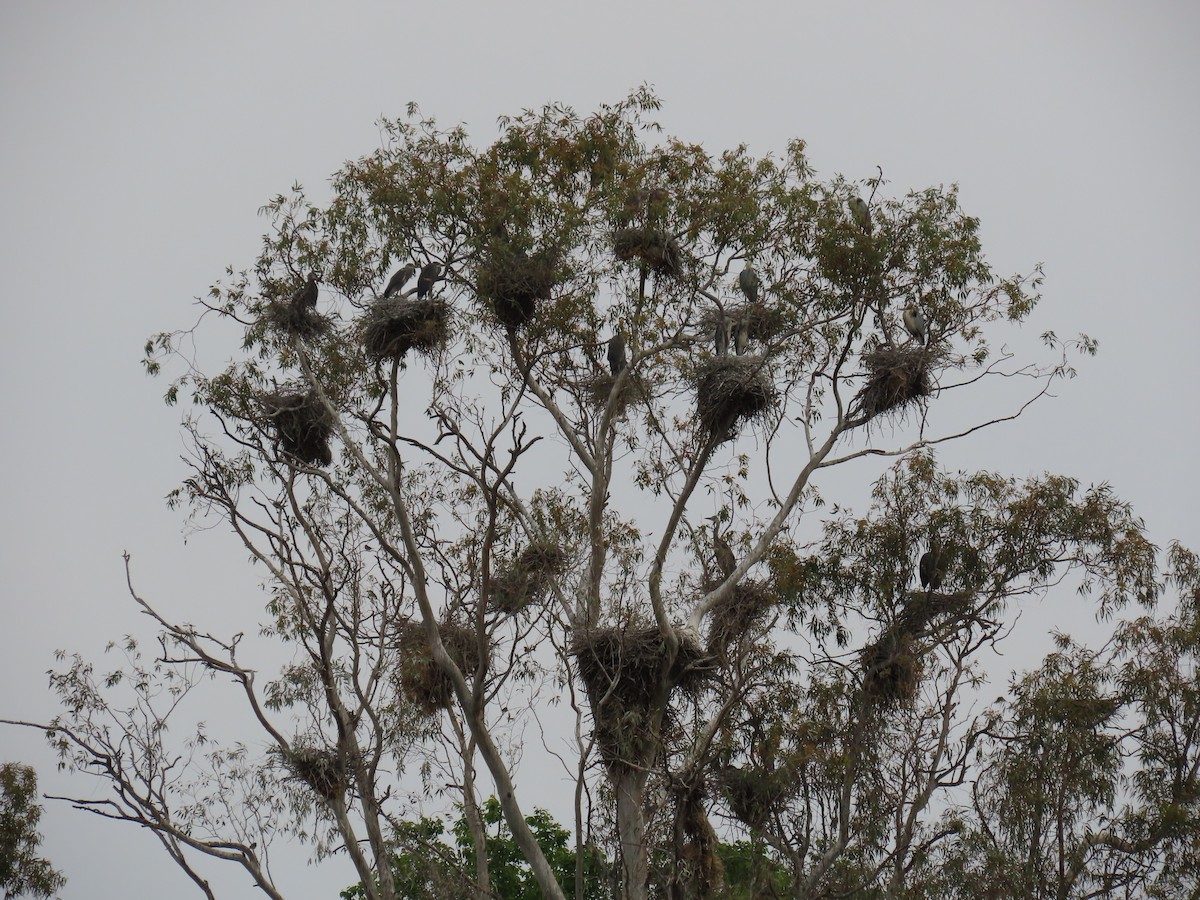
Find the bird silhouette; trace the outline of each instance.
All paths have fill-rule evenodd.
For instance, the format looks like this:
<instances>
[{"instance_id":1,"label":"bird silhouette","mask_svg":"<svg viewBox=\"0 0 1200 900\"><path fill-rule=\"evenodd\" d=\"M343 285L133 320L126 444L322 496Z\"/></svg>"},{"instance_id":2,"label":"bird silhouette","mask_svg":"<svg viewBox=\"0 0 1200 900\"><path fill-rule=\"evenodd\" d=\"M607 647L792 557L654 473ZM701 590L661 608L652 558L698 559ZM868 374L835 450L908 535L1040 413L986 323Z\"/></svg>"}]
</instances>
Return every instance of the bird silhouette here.
<instances>
[{"instance_id":1,"label":"bird silhouette","mask_svg":"<svg viewBox=\"0 0 1200 900\"><path fill-rule=\"evenodd\" d=\"M611 372L614 377L620 374L625 368L627 364L626 351L626 344L622 334L618 332L608 341L607 357Z\"/></svg>"},{"instance_id":2,"label":"bird silhouette","mask_svg":"<svg viewBox=\"0 0 1200 900\"><path fill-rule=\"evenodd\" d=\"M441 275L442 267L436 263L428 263L421 269L417 284L417 299L423 299L429 295L434 285Z\"/></svg>"},{"instance_id":3,"label":"bird silhouette","mask_svg":"<svg viewBox=\"0 0 1200 900\"><path fill-rule=\"evenodd\" d=\"M744 269L739 273L738 280L739 287L748 299L750 303L757 303L759 294L760 282L759 277L753 268L749 260L747 260Z\"/></svg>"},{"instance_id":4,"label":"bird silhouette","mask_svg":"<svg viewBox=\"0 0 1200 900\"><path fill-rule=\"evenodd\" d=\"M940 589L944 580L946 564L946 554L936 542L931 542L930 549L921 556L919 563L919 574L922 588L926 589L931 592Z\"/></svg>"},{"instance_id":5,"label":"bird silhouette","mask_svg":"<svg viewBox=\"0 0 1200 900\"><path fill-rule=\"evenodd\" d=\"M873 231L873 226L869 209L867 204L860 196L853 196L848 201L848 206L853 217L856 222L865 234L871 235Z\"/></svg>"},{"instance_id":6,"label":"bird silhouette","mask_svg":"<svg viewBox=\"0 0 1200 900\"><path fill-rule=\"evenodd\" d=\"M299 310L310 309L315 309L318 297L318 287L317 283L318 275L315 271L310 271L304 284L295 290L290 301L293 307Z\"/></svg>"},{"instance_id":7,"label":"bird silhouette","mask_svg":"<svg viewBox=\"0 0 1200 900\"><path fill-rule=\"evenodd\" d=\"M415 264L409 263L397 271L390 279L387 284L383 293L383 298L388 298L400 292L407 283L416 274L416 268Z\"/></svg>"}]
</instances>

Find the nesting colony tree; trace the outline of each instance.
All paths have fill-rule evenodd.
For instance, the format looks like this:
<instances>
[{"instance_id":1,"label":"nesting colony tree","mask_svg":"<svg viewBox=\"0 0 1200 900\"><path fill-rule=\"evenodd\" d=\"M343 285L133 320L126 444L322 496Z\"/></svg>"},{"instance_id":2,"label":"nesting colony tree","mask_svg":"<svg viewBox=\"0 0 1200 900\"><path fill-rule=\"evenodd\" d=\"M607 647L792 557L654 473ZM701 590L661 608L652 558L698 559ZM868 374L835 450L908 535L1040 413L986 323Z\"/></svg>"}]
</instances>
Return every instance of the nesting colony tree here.
<instances>
[{"instance_id":1,"label":"nesting colony tree","mask_svg":"<svg viewBox=\"0 0 1200 900\"><path fill-rule=\"evenodd\" d=\"M1082 493L1066 479L1032 483L940 473L925 447L1013 414L1067 371L1059 343L1047 363L992 354L989 323L1024 320L1035 307L1037 276L997 277L953 188L894 193L880 181L818 180L797 140L777 156L755 158L743 146L715 156L688 142L661 138L647 117L659 103L644 90L585 119L558 105L502 121L500 138L485 148L417 116L386 123L387 145L337 172L328 205L313 206L298 189L264 208L271 225L257 264L211 290L204 325L216 320L244 354L220 374L189 370L170 385L169 400L187 402L192 472L173 500L230 527L262 568L269 633L295 647L294 663L271 679L196 609L179 625L139 598L165 632L163 661L134 685L210 671L235 680L272 749L260 759L212 751L210 761L259 814L221 825L198 803L176 812L165 779L120 795L119 815L154 829L185 867L200 852L238 861L269 896L280 896L264 859L274 838L309 834L349 855L368 898L395 898L389 825L398 814L397 773L453 787L475 845L477 895L490 895L481 798L491 792L545 897L596 896L596 885L563 885L524 818L523 791L544 774L524 769L513 737L545 725L576 737L563 804L574 803L577 846L598 845L615 866L603 890L625 898L717 896L726 877L717 836L754 847L742 879L769 878L796 896L829 896L918 877L939 846L929 800L955 779L974 725L958 697L976 654L1002 633L1007 598L1038 591L1079 565L1109 604L1154 597L1153 553L1127 509L1104 492ZM105 702L82 660L55 683L85 716L57 723L63 754L123 785L144 777L134 760L106 753ZM900 457L865 517L815 519L821 470L881 453ZM1017 371L1028 392L1004 406L938 431L938 398ZM944 551L937 584L914 585L916 560L936 535ZM179 342L168 332L150 342L148 368L170 367ZM146 736L145 771L169 758L160 728ZM533 715L564 698L575 723ZM903 309L921 308L923 340L911 340Z\"/></svg>"}]
</instances>

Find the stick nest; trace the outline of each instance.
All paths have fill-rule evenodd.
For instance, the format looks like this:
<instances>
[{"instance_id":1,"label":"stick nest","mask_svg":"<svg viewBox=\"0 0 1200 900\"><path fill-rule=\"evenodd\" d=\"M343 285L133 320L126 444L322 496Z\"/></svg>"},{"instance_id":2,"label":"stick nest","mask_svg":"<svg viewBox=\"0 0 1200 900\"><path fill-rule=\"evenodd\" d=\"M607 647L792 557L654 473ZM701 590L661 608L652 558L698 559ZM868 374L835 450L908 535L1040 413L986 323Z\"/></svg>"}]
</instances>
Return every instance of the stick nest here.
<instances>
[{"instance_id":1,"label":"stick nest","mask_svg":"<svg viewBox=\"0 0 1200 900\"><path fill-rule=\"evenodd\" d=\"M500 324L509 329L519 328L532 319L539 302L550 300L557 276L557 260L553 253L542 251L531 256L521 249L494 248L480 266L477 273L477 291L479 296L489 307Z\"/></svg>"},{"instance_id":2,"label":"stick nest","mask_svg":"<svg viewBox=\"0 0 1200 900\"><path fill-rule=\"evenodd\" d=\"M721 309L713 308L709 309L700 320L700 327L708 335L714 334L722 319L727 323L736 324L748 317L749 328L748 333L750 341L767 343L779 335L787 325L782 310L760 301L760 302L725 306L723 318Z\"/></svg>"},{"instance_id":3,"label":"stick nest","mask_svg":"<svg viewBox=\"0 0 1200 900\"><path fill-rule=\"evenodd\" d=\"M884 344L863 354L862 363L868 374L867 381L853 402L850 415L862 424L882 414L891 413L903 414L906 409L932 393L931 369L941 356L938 352L918 345L893 346Z\"/></svg>"},{"instance_id":4,"label":"stick nest","mask_svg":"<svg viewBox=\"0 0 1200 900\"><path fill-rule=\"evenodd\" d=\"M711 609L706 644L707 650L710 654L723 658L727 657L729 649L759 622L769 610L780 602L780 597L768 583L745 579ZM712 584L709 589L713 589L718 585Z\"/></svg>"},{"instance_id":5,"label":"stick nest","mask_svg":"<svg viewBox=\"0 0 1200 900\"><path fill-rule=\"evenodd\" d=\"M302 392L292 389L263 395L259 399L264 413L274 430L282 449L303 464L326 466L333 462L329 442L334 426L333 414L320 400L316 392L312 390Z\"/></svg>"},{"instance_id":6,"label":"stick nest","mask_svg":"<svg viewBox=\"0 0 1200 900\"><path fill-rule=\"evenodd\" d=\"M922 673L922 666L914 635L902 627L894 626L883 633L877 640L865 647L861 654L864 677L864 690L868 698L879 705L887 707L910 701L915 697Z\"/></svg>"},{"instance_id":7,"label":"stick nest","mask_svg":"<svg viewBox=\"0 0 1200 900\"><path fill-rule=\"evenodd\" d=\"M706 360L700 367L696 377L697 411L702 425L721 441L735 437L739 425L745 421L766 418L775 404L778 394L770 379L762 356L754 355L734 356L724 355Z\"/></svg>"},{"instance_id":8,"label":"stick nest","mask_svg":"<svg viewBox=\"0 0 1200 900\"><path fill-rule=\"evenodd\" d=\"M793 790L797 780L794 772L787 767L768 769L756 766L737 767L729 766L723 769L720 775L720 782L730 809L734 816L753 829L760 829L766 824L772 812Z\"/></svg>"},{"instance_id":9,"label":"stick nest","mask_svg":"<svg viewBox=\"0 0 1200 900\"><path fill-rule=\"evenodd\" d=\"M402 695L425 714L432 715L451 706L454 699L453 682L434 659L421 622L416 620L404 620L398 627L399 637L397 647L400 653L398 678ZM442 643L451 658L469 680L480 662L478 639L474 629L450 623L439 623L439 632Z\"/></svg>"},{"instance_id":10,"label":"stick nest","mask_svg":"<svg viewBox=\"0 0 1200 900\"><path fill-rule=\"evenodd\" d=\"M392 298L380 300L370 307L363 319L363 345L369 357L378 360L388 359L402 360L411 348L427 354L446 344L449 333L448 323L449 309L444 301L427 297L423 299L407 298Z\"/></svg>"},{"instance_id":11,"label":"stick nest","mask_svg":"<svg viewBox=\"0 0 1200 900\"><path fill-rule=\"evenodd\" d=\"M612 772L643 763L658 744L658 736L649 725L661 679L665 676L670 689L678 689L693 695L700 691L712 673L709 661L694 636L681 629L675 629L680 642L679 651L669 671L663 673L663 661L666 650L660 630L655 627L600 628L577 634L570 651L576 662L577 671L589 698L597 742L603 760Z\"/></svg>"},{"instance_id":12,"label":"stick nest","mask_svg":"<svg viewBox=\"0 0 1200 900\"><path fill-rule=\"evenodd\" d=\"M263 319L269 326L304 339L311 339L327 333L331 327L329 320L311 308L297 304L289 300L270 300L263 311Z\"/></svg>"},{"instance_id":13,"label":"stick nest","mask_svg":"<svg viewBox=\"0 0 1200 900\"><path fill-rule=\"evenodd\" d=\"M677 240L667 232L659 229L649 228L628 227L619 229L614 232L613 241L614 253L619 260L627 262L637 259L658 274L679 278L684 274L682 250Z\"/></svg>"},{"instance_id":14,"label":"stick nest","mask_svg":"<svg viewBox=\"0 0 1200 900\"><path fill-rule=\"evenodd\" d=\"M647 387L644 381L637 373L631 371L626 374L618 396L614 403L614 410L618 415L630 406L648 398ZM595 408L603 409L608 403L618 377L606 372L598 372L583 383L587 396Z\"/></svg>"},{"instance_id":15,"label":"stick nest","mask_svg":"<svg viewBox=\"0 0 1200 900\"><path fill-rule=\"evenodd\" d=\"M331 803L345 792L348 782L347 772L337 753L331 749L311 748L294 748L285 755L285 761L294 778L304 782L316 793L325 800Z\"/></svg>"},{"instance_id":16,"label":"stick nest","mask_svg":"<svg viewBox=\"0 0 1200 900\"><path fill-rule=\"evenodd\" d=\"M567 563L567 554L560 546L547 540L532 542L503 570L492 580L490 600L492 608L505 613L513 614L544 598L552 586L555 578L561 574Z\"/></svg>"}]
</instances>

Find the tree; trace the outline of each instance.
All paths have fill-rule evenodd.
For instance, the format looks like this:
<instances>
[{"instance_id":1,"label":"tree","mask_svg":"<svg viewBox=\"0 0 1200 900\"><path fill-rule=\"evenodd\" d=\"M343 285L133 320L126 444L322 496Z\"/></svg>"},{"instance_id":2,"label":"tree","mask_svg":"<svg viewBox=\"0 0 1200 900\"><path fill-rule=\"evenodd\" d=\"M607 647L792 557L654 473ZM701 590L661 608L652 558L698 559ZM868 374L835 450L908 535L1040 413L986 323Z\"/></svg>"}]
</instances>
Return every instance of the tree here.
<instances>
[{"instance_id":1,"label":"tree","mask_svg":"<svg viewBox=\"0 0 1200 900\"><path fill-rule=\"evenodd\" d=\"M0 764L0 888L7 899L27 895L51 897L65 885L66 878L52 867L50 861L36 856L43 837L36 831L43 809L36 801L37 783L36 774L31 767L15 763Z\"/></svg>"},{"instance_id":2,"label":"tree","mask_svg":"<svg viewBox=\"0 0 1200 900\"><path fill-rule=\"evenodd\" d=\"M994 274L953 187L891 194L882 178L817 180L797 140L780 157L753 157L744 146L718 154L657 133L654 96L645 89L584 119L560 105L502 120L500 138L484 148L416 113L386 124L387 145L336 173L327 205L312 204L298 185L263 208L271 224L256 265L213 286L194 329L158 335L147 344L147 370L179 366L165 396L186 404L191 474L171 499L202 522L223 522L251 554L268 595L266 632L295 655L270 681L217 622L202 627L171 621L129 584L136 603L162 630L152 661L130 640L120 670L103 677L77 656L51 680L67 712L45 726L67 763L111 780L115 794L76 805L149 828L206 895L212 893L193 861L205 855L239 863L269 897L281 896L266 863L272 839L297 838L351 858L369 900L400 896L393 860L400 773L422 778L430 801L451 790L471 838L475 895L498 893L479 766L515 845L545 897L566 897L563 874L523 812L518 788L525 728L573 730L574 897L588 894L585 846L602 846L619 864L620 896L717 897L728 879L714 821L746 846L734 859L764 892L785 881L796 898L862 892L900 897L952 833L935 815L945 792L967 781L981 731L961 700L980 679L978 656L1003 638L1010 598L1042 594L1077 574L1105 613L1159 596L1155 551L1134 514L1109 491L1050 476L1028 481L939 470L934 447L1016 418L1070 370L1066 353L1095 346L1045 335L1045 362L992 350L991 330L1030 316L1041 275ZM257 758L244 742L221 747L199 726L181 754L166 739L189 694L214 675L233 680L271 749ZM863 517L824 504L823 472L871 457L896 457ZM1025 389L966 425L935 429L939 399L992 382ZM217 327L241 341L241 356L211 375L185 352ZM910 589L922 548L938 544L942 588ZM398 263L430 273L420 289L380 296ZM899 311L918 302L927 321L923 342L908 339ZM738 294L736 272L751 258L760 283L754 298ZM310 271L321 279L317 305L290 302ZM712 561L713 536L728 542L736 565L727 573ZM731 323L737 323L740 353L713 353ZM862 192L872 228L863 228L846 204ZM605 364L612 336L623 336L623 366ZM548 722L560 696L571 717Z\"/></svg>"}]
</instances>

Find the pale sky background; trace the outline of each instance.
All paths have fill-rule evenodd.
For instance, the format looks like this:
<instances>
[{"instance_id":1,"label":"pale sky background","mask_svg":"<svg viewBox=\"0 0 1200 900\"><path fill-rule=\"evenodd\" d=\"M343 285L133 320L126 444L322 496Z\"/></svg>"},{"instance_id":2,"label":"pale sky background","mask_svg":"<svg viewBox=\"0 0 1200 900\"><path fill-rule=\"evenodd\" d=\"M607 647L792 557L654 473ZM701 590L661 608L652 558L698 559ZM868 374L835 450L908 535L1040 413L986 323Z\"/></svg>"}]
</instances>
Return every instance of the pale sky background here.
<instances>
[{"instance_id":1,"label":"pale sky background","mask_svg":"<svg viewBox=\"0 0 1200 900\"><path fill-rule=\"evenodd\" d=\"M125 593L121 552L133 553L138 588L178 616L218 627L239 617L252 624L261 598L243 552L220 530L183 538L182 519L162 501L183 475L178 413L159 402L165 383L143 376L139 361L146 336L192 322L194 300L227 266L252 262L264 224L255 210L297 180L317 196L336 167L379 146L378 117L401 115L410 99L445 125L464 121L478 144L495 138L497 116L561 100L584 114L648 81L666 103L658 118L668 131L716 152L744 141L754 153L781 152L789 138L803 137L821 177L869 178L882 165L892 194L958 181L965 211L981 218L985 249L1000 274L1046 265L1045 299L1022 334L1087 332L1100 341L1100 355L1021 421L940 451L945 466L1028 475L1047 470L1112 485L1134 505L1160 546L1175 537L1200 550L1197 479L1200 186L1200 6L1193 2L649 3L377 3L231 2L54 3L7 0L0 6L0 166L4 287L2 524L3 596L0 611L0 717L46 719L57 711L45 683L55 647L99 658L106 640L148 631ZM44 851L70 878L63 898L196 896L149 835L50 804L43 822ZM0 729L0 757L33 763L47 793L92 789L57 773L40 736ZM291 896L331 898L354 877L343 863L326 871L298 867L278 880ZM1089 629L1088 616L1054 599L1023 611L1022 625L1033 646L1052 628ZM222 897L259 896L238 869L207 866ZM877 468L848 473L862 491Z\"/></svg>"}]
</instances>

